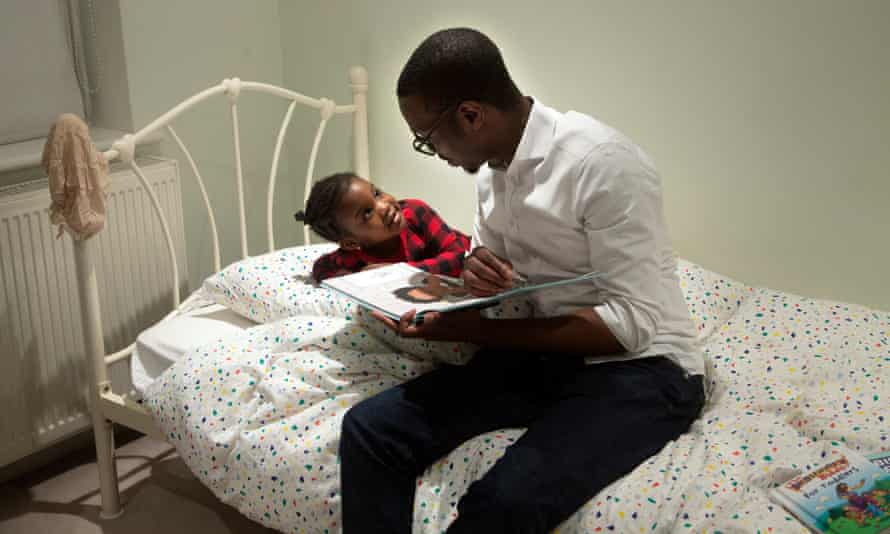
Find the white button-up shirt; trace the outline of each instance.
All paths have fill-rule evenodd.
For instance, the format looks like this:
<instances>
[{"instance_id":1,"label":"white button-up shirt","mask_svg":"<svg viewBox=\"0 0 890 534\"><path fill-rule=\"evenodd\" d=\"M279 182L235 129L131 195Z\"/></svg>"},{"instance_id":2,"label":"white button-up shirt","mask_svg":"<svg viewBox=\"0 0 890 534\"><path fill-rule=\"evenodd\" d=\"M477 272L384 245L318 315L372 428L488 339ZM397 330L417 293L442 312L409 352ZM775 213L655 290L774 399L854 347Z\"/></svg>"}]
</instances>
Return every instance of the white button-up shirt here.
<instances>
[{"instance_id":1,"label":"white button-up shirt","mask_svg":"<svg viewBox=\"0 0 890 534\"><path fill-rule=\"evenodd\" d=\"M659 176L648 156L622 133L586 115L573 112L562 114L535 101L514 158L505 171L483 166L477 177L477 211L474 225L473 246L484 246L512 262L514 269L534 283L549 282L595 271L600 275L589 281L534 292L529 295L537 317L559 316L588 306L594 309L627 352L619 355L587 358L590 363L663 355L675 361L691 374L702 374L704 363L696 342L696 333L675 274L676 261L666 229Z\"/></svg>"}]
</instances>

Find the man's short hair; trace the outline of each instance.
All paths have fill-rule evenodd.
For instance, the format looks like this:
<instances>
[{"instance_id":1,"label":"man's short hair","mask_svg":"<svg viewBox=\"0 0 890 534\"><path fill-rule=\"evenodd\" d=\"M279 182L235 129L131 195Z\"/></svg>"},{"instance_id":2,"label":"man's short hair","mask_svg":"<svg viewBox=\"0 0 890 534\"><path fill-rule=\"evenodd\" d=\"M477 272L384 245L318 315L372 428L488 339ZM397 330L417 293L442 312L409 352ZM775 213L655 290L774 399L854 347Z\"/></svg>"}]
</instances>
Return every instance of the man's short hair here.
<instances>
[{"instance_id":1,"label":"man's short hair","mask_svg":"<svg viewBox=\"0 0 890 534\"><path fill-rule=\"evenodd\" d=\"M436 32L423 41L412 54L402 70L397 86L397 97L420 96L425 99L427 107L432 111L440 111L448 106L467 100L475 100L487 103L503 110L514 110L522 96L509 74L499 50L493 41L479 31L468 28L454 28Z\"/></svg>"}]
</instances>

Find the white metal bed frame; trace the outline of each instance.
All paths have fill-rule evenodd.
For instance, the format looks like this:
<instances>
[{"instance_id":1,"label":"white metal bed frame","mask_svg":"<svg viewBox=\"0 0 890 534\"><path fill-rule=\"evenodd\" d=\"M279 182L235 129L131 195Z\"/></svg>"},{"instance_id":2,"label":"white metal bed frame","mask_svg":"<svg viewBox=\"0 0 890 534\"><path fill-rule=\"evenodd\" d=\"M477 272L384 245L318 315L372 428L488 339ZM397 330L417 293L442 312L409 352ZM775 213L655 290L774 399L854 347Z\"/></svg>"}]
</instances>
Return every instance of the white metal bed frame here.
<instances>
[{"instance_id":1,"label":"white metal bed frame","mask_svg":"<svg viewBox=\"0 0 890 534\"><path fill-rule=\"evenodd\" d=\"M350 68L349 76L353 100L351 105L339 105L326 98L315 99L277 86L231 78L188 98L140 130L118 140L103 154L108 162L117 160L127 164L137 176L150 199L164 233L173 271L173 309L162 321L175 316L190 299L180 304L179 276L174 246L165 215L155 194L134 157L136 143L163 128L177 144L188 161L200 189L208 215L213 241L214 271L220 271L219 242L214 214L198 168L190 153L171 125L173 120L199 103L218 95L226 95L230 101L240 230L241 256L247 258L247 240L238 117L238 98L242 91L252 91L274 95L290 101L279 130L271 164L267 201L267 231L269 252L275 250L273 226L273 200L280 153L295 106L299 104L319 110L321 116L307 166L304 201L308 199L319 145L329 119L334 115L351 113L353 117L353 170L360 176L369 177L369 165L367 123L367 101L368 77L365 68L358 66ZM101 497L101 519L118 517L122 512L115 464L112 425L118 423L159 439L167 441L143 407L132 399L114 392L108 379L108 365L132 356L135 343L113 354L105 355L96 273L92 257L91 240L73 241L86 356L91 361L93 378L90 382L90 409L95 438ZM309 244L309 229L304 226L304 243Z\"/></svg>"}]
</instances>

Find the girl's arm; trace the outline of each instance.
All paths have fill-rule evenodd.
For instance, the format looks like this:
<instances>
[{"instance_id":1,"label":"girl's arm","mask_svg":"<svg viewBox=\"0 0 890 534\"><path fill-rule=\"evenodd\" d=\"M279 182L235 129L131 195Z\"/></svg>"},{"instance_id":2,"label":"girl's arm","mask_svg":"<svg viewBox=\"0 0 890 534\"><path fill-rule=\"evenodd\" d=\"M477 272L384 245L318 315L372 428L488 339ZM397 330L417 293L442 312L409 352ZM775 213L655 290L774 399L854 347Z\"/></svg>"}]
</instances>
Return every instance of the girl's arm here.
<instances>
[{"instance_id":1,"label":"girl's arm","mask_svg":"<svg viewBox=\"0 0 890 534\"><path fill-rule=\"evenodd\" d=\"M427 257L420 260L408 261L409 264L434 274L442 274L450 276L459 276L463 267L464 256L470 245L469 237L457 230L450 228L447 224L431 207L419 200L411 200L408 204L414 211L419 229L426 246L423 250L428 251Z\"/></svg>"},{"instance_id":2,"label":"girl's arm","mask_svg":"<svg viewBox=\"0 0 890 534\"><path fill-rule=\"evenodd\" d=\"M320 282L325 279L352 273L360 271L366 264L354 254L339 249L319 257L314 263L312 271L312 277L316 282Z\"/></svg>"}]
</instances>

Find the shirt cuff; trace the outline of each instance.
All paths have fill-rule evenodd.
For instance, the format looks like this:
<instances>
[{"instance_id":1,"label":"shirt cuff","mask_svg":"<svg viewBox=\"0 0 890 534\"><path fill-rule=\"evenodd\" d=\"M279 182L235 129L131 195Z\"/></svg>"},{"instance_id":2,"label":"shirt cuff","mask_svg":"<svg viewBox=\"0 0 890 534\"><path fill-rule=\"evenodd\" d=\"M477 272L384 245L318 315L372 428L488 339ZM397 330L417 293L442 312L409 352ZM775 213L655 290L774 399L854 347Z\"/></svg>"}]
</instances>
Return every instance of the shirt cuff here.
<instances>
[{"instance_id":1,"label":"shirt cuff","mask_svg":"<svg viewBox=\"0 0 890 534\"><path fill-rule=\"evenodd\" d=\"M640 317L641 313L635 313L630 303L623 299L613 299L594 307L594 311L599 315L610 331L628 353L640 353L646 350L650 345L655 333L655 326L654 322L644 317Z\"/></svg>"}]
</instances>

